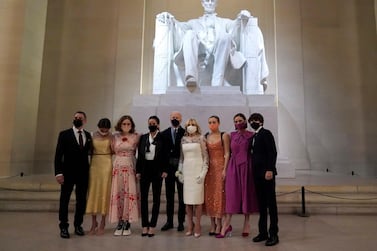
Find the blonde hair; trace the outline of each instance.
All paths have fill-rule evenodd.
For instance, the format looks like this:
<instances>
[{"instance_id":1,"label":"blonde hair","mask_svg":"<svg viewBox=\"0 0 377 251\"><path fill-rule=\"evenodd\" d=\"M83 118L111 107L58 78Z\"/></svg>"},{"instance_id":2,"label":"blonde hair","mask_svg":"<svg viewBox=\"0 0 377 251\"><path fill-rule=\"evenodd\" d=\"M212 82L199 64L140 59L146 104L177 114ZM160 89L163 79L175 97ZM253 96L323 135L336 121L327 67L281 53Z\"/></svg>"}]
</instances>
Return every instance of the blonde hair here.
<instances>
[{"instance_id":1,"label":"blonde hair","mask_svg":"<svg viewBox=\"0 0 377 251\"><path fill-rule=\"evenodd\" d=\"M185 128L185 134L183 135L188 136L187 128L189 125L193 125L197 127L197 133L196 131L195 135L201 135L201 129L198 123L197 123L196 119L192 118L188 119L185 123L184 130Z\"/></svg>"}]
</instances>

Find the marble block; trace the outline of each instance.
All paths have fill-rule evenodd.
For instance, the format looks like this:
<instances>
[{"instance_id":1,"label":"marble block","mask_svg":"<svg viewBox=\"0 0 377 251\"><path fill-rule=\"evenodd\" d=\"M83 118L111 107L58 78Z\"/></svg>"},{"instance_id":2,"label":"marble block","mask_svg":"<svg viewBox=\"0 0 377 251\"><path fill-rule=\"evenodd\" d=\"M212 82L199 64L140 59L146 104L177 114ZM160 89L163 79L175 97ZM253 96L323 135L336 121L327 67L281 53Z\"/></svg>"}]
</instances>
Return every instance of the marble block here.
<instances>
[{"instance_id":1,"label":"marble block","mask_svg":"<svg viewBox=\"0 0 377 251\"><path fill-rule=\"evenodd\" d=\"M139 95L134 97L131 109L131 115L135 122L137 131L145 134L148 130L147 120L152 115L157 115L160 119L160 129L163 130L171 125L169 117L171 111L178 111L182 113L183 120L183 124L190 118L195 118L198 122L204 135L208 130L208 126L207 121L209 116L216 115L220 117L220 129L229 133L234 130L233 116L238 113L243 113L248 118L251 113L258 112L264 116L265 121L264 126L272 132L275 138L277 147L279 146L279 142L277 114L277 103L275 95L246 95L231 89L227 92L220 88L212 93L209 92L210 88L203 92L193 92L195 93L186 92L184 87L171 88L166 94L154 95ZM279 171L279 178L288 177L294 177L294 169L287 159L279 156L277 166Z\"/></svg>"}]
</instances>

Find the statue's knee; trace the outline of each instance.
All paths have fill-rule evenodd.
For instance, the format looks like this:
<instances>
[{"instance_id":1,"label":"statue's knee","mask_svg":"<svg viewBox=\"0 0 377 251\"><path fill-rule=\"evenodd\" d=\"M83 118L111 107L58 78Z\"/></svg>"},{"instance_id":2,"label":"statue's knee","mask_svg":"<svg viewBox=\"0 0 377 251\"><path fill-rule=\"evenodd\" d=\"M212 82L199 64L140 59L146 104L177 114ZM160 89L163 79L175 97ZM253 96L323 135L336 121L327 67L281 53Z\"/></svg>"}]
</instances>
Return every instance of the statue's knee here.
<instances>
[{"instance_id":1,"label":"statue's knee","mask_svg":"<svg viewBox=\"0 0 377 251\"><path fill-rule=\"evenodd\" d=\"M230 44L232 40L232 36L229 34L225 34L225 35L220 38L219 37L218 43L225 44Z\"/></svg>"},{"instance_id":2,"label":"statue's knee","mask_svg":"<svg viewBox=\"0 0 377 251\"><path fill-rule=\"evenodd\" d=\"M184 35L184 40L188 40L191 41L195 39L196 38L195 34L192 30L188 30Z\"/></svg>"}]
</instances>

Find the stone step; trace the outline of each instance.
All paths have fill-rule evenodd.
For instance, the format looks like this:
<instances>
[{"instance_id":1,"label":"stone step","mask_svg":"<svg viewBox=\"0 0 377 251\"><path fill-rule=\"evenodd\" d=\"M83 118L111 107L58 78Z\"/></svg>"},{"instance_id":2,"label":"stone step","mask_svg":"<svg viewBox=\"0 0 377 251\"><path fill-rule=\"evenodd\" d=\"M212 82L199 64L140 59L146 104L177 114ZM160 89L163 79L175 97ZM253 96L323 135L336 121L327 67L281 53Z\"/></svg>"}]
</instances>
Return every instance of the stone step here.
<instances>
[{"instance_id":1,"label":"stone step","mask_svg":"<svg viewBox=\"0 0 377 251\"><path fill-rule=\"evenodd\" d=\"M360 191L356 191L351 187L347 188L343 187L305 187L311 192L305 191L305 210L302 206L302 195L300 191L300 187L284 186L277 187L277 196L279 212L282 213L298 214L304 212L318 214L377 214L377 196L376 187L359 187ZM6 190L2 189L0 192L0 211L57 211L59 204L59 191L32 191ZM164 213L166 205L163 192L161 196L161 213ZM74 207L74 194L72 194L72 198L70 206L71 211ZM150 203L152 202L150 195Z\"/></svg>"},{"instance_id":2,"label":"stone step","mask_svg":"<svg viewBox=\"0 0 377 251\"><path fill-rule=\"evenodd\" d=\"M277 185L277 197L279 213L298 214L306 213L307 214L377 214L377 184L373 184L359 185L355 184L347 185L309 185L304 187L304 192L305 206L303 207L302 186L296 185ZM0 180L0 211L58 211L59 201L59 186L55 181L53 177L47 176L48 177L34 176L36 177L22 178L19 177ZM166 206L165 197L164 185L163 185L161 197L161 203L160 212L165 213ZM74 206L74 192L69 209L73 210ZM152 205L151 194L149 200Z\"/></svg>"},{"instance_id":3,"label":"stone step","mask_svg":"<svg viewBox=\"0 0 377 251\"><path fill-rule=\"evenodd\" d=\"M0 211L42 211L51 212L58 211L59 207L59 201L60 191L24 191L8 190L0 189ZM69 208L72 212L75 206L75 195L73 191L71 198ZM165 212L166 204L164 199L161 199L161 212ZM152 204L152 198L150 193L149 200ZM165 198L165 194L161 194L161 198Z\"/></svg>"}]
</instances>

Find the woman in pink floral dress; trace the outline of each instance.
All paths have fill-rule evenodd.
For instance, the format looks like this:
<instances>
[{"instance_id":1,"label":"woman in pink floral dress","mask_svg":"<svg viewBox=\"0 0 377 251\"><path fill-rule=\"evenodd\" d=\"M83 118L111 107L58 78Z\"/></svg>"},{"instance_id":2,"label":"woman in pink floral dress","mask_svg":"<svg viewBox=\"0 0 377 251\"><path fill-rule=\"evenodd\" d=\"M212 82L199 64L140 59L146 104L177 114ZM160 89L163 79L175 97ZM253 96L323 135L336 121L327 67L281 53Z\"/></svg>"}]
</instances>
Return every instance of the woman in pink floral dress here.
<instances>
[{"instance_id":1,"label":"woman in pink floral dress","mask_svg":"<svg viewBox=\"0 0 377 251\"><path fill-rule=\"evenodd\" d=\"M131 234L130 223L138 221L140 213L140 195L135 172L136 157L135 156L139 141L140 136L135 131L135 125L132 117L125 115L120 118L115 128L116 132L113 137L112 146L115 156L113 162L112 183L110 205L109 219L111 223L119 222L114 233L115 236L126 236Z\"/></svg>"}]
</instances>

